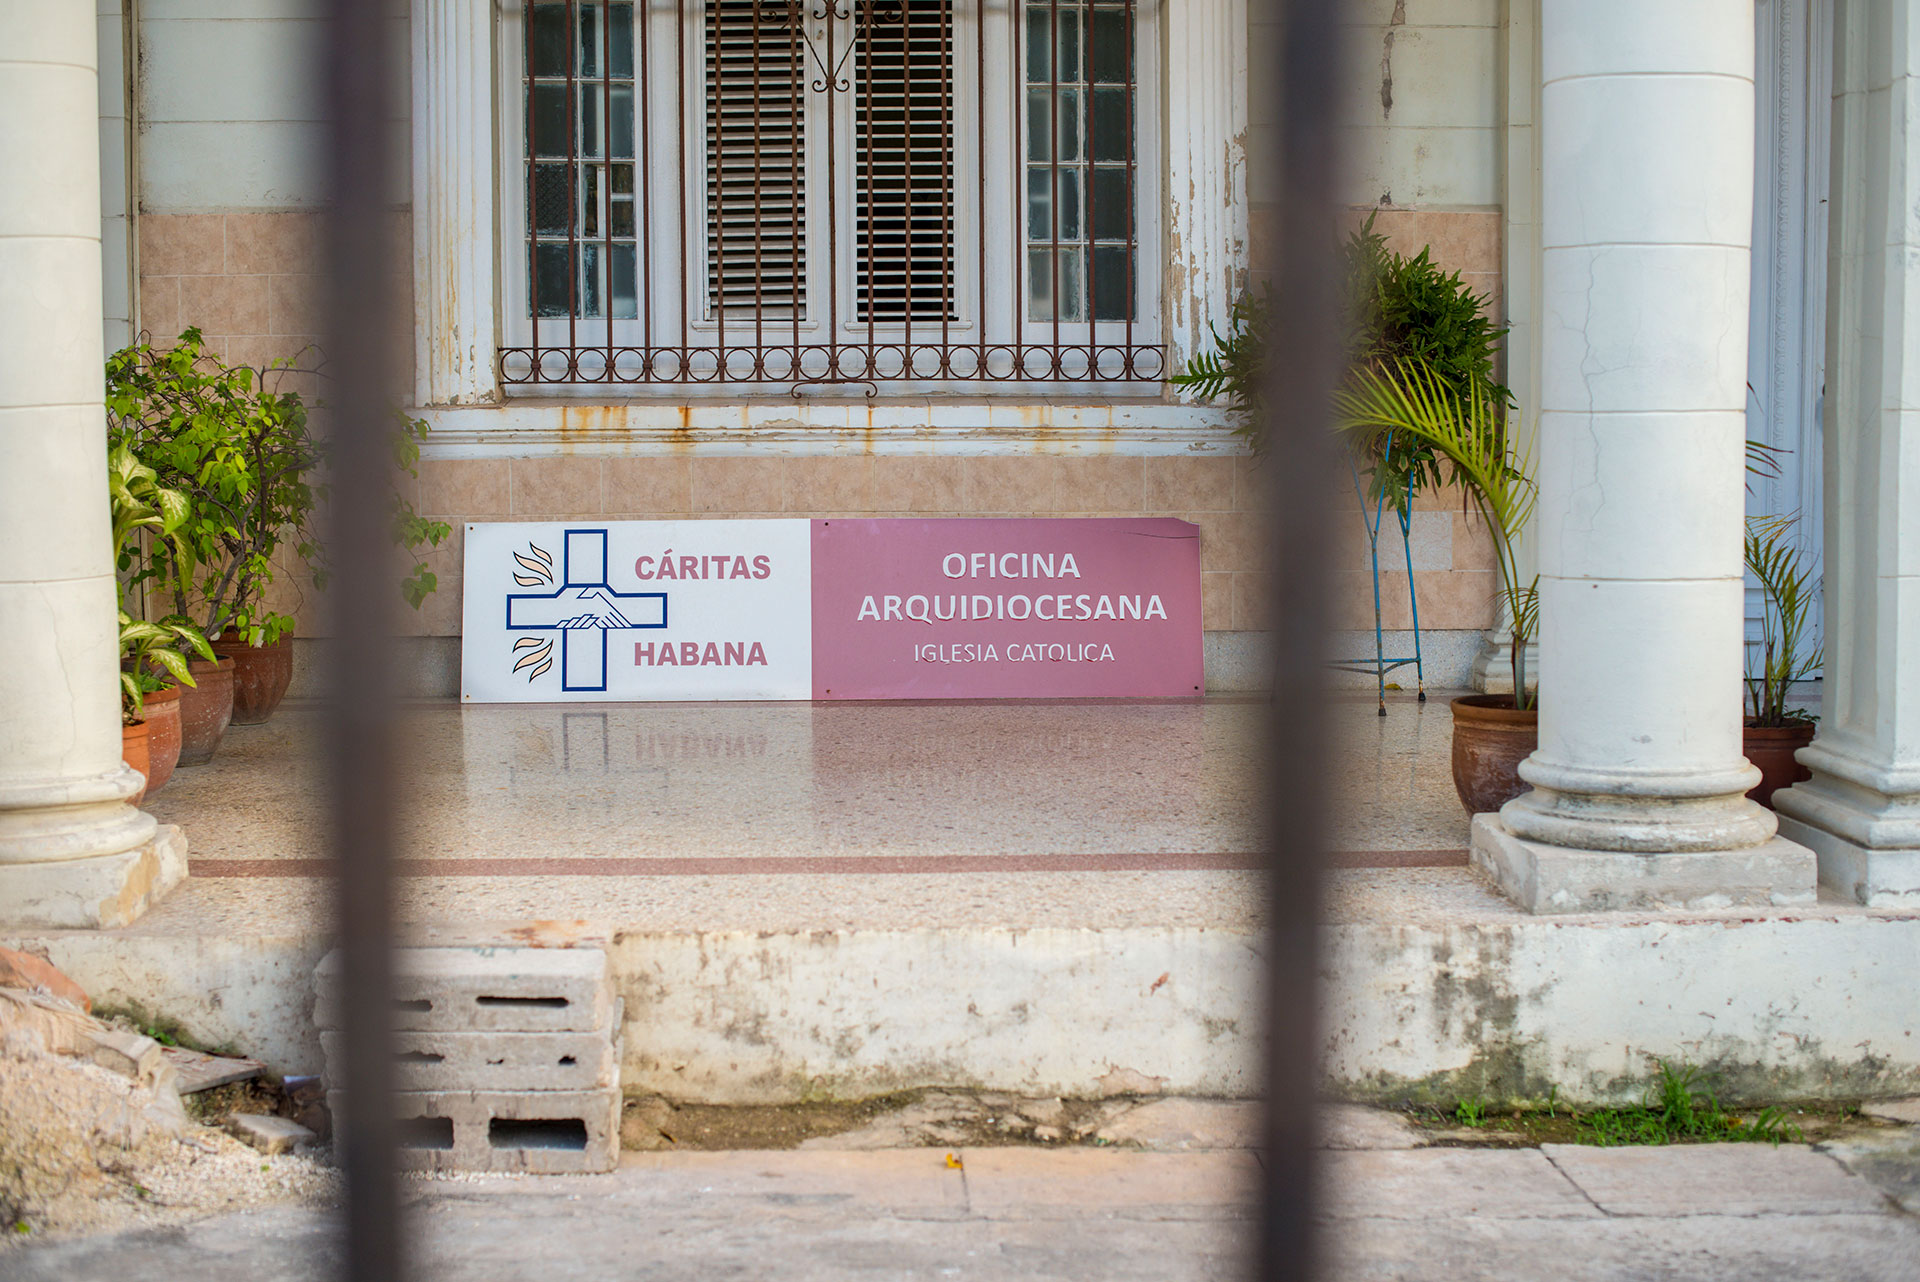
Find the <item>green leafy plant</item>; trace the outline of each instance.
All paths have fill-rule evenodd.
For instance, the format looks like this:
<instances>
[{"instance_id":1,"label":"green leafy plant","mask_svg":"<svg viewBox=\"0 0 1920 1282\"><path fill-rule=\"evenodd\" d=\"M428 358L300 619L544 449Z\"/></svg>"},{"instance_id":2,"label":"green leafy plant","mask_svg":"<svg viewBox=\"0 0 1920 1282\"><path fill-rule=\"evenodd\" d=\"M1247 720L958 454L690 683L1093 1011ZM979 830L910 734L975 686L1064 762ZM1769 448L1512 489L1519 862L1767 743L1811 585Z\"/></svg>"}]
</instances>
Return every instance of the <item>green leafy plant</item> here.
<instances>
[{"instance_id":1,"label":"green leafy plant","mask_svg":"<svg viewBox=\"0 0 1920 1282\"><path fill-rule=\"evenodd\" d=\"M1706 1088L1697 1069L1658 1061L1659 1077L1649 1087L1639 1107L1599 1110L1578 1118L1584 1141L1598 1145L1649 1145L1710 1141L1797 1142L1803 1135L1776 1106L1763 1109L1751 1123L1725 1110L1711 1090Z\"/></svg>"},{"instance_id":2,"label":"green leafy plant","mask_svg":"<svg viewBox=\"0 0 1920 1282\"><path fill-rule=\"evenodd\" d=\"M421 517L405 494L395 490L392 508L392 535L397 546L410 555L413 563L400 584L403 599L416 610L437 587L437 577L418 553L420 549L438 547L451 533L451 524ZM425 421L395 411L396 425L393 437L393 455L396 468L416 481L421 442L430 429Z\"/></svg>"},{"instance_id":3,"label":"green leafy plant","mask_svg":"<svg viewBox=\"0 0 1920 1282\"><path fill-rule=\"evenodd\" d=\"M1486 1101L1477 1098L1472 1100L1462 1099L1455 1105L1454 1120L1466 1128L1480 1128L1486 1123Z\"/></svg>"},{"instance_id":4,"label":"green leafy plant","mask_svg":"<svg viewBox=\"0 0 1920 1282\"><path fill-rule=\"evenodd\" d=\"M1441 270L1425 247L1411 257L1392 251L1370 215L1363 226L1350 234L1339 251L1346 309L1341 322L1350 369L1387 374L1406 361L1420 361L1462 398L1482 393L1507 406L1511 393L1494 378L1495 359L1504 330L1486 316L1487 298L1468 289L1459 273ZM1230 310L1226 334L1213 330L1213 348L1196 354L1168 381L1206 400L1224 400L1235 413L1235 431L1249 440L1256 455L1266 451L1264 406L1265 355L1275 302L1269 292L1243 294ZM1441 484L1440 470L1430 447L1381 434L1375 438L1356 438L1351 442L1361 453L1376 496L1383 494L1397 505L1405 505L1410 480L1415 491Z\"/></svg>"},{"instance_id":5,"label":"green leafy plant","mask_svg":"<svg viewBox=\"0 0 1920 1282\"><path fill-rule=\"evenodd\" d=\"M1490 532L1511 636L1512 668L1516 707L1523 710L1533 707L1538 697L1527 690L1525 648L1537 631L1539 612L1537 577L1522 582L1517 545L1537 498L1530 455L1508 429L1505 397L1491 390L1471 388L1463 395L1417 357L1396 362L1386 372L1359 367L1333 400L1336 428L1351 439L1370 440L1388 432L1429 449L1447 481L1460 486Z\"/></svg>"},{"instance_id":6,"label":"green leafy plant","mask_svg":"<svg viewBox=\"0 0 1920 1282\"><path fill-rule=\"evenodd\" d=\"M111 449L108 462L110 527L119 567L127 570L139 559L143 541L172 549L174 561L186 561L187 553L180 547L180 529L191 517L191 505L182 493L160 485L155 471L138 460L124 443ZM196 685L183 649L189 649L210 661L215 657L206 638L190 621L174 616L153 623L130 615L123 599L117 618L122 671L120 676L123 723L130 724L140 721L146 696L162 688L168 678L191 687Z\"/></svg>"},{"instance_id":7,"label":"green leafy plant","mask_svg":"<svg viewBox=\"0 0 1920 1282\"><path fill-rule=\"evenodd\" d=\"M1751 724L1763 727L1780 727L1812 720L1805 714L1787 707L1792 685L1817 675L1824 660L1819 646L1810 646L1813 623L1814 589L1808 552L1794 535L1795 516L1748 518L1746 525L1743 560L1761 588L1761 638L1757 653L1749 660L1744 680Z\"/></svg>"},{"instance_id":8,"label":"green leafy plant","mask_svg":"<svg viewBox=\"0 0 1920 1282\"><path fill-rule=\"evenodd\" d=\"M235 632L249 645L272 644L294 624L291 616L268 609L264 593L275 577L275 556L288 546L307 569L316 587L325 586L324 553L312 527L315 509L327 492L311 478L324 460L324 446L311 431L306 407L297 392L269 390L259 370L226 364L207 349L200 330L189 327L172 347L160 348L144 341L115 353L107 362L107 403L110 445L129 447L167 485L190 499L190 514L170 539L153 545L132 579L170 595L174 615L194 617L207 635Z\"/></svg>"}]
</instances>

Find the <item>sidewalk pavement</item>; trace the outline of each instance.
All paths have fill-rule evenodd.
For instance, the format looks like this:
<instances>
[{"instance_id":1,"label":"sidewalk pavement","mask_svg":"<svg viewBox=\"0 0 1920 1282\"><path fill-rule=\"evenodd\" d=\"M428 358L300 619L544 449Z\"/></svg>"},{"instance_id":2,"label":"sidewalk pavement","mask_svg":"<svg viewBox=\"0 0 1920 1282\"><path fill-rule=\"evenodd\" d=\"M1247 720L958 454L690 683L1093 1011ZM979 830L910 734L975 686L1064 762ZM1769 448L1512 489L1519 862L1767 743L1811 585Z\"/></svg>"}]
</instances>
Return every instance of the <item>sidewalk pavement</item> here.
<instances>
[{"instance_id":1,"label":"sidewalk pavement","mask_svg":"<svg viewBox=\"0 0 1920 1282\"><path fill-rule=\"evenodd\" d=\"M454 1177L408 1181L416 1276L424 1282L565 1282L616 1279L783 1282L919 1279L1179 1282L1243 1277L1259 1165L1245 1149L1179 1152L1011 1148L962 1149L957 1168L940 1149L629 1154L615 1174L591 1177ZM1328 1278L1604 1282L1647 1279L1833 1280L1907 1282L1920 1275L1920 1141L1910 1129L1866 1150L1744 1144L1654 1148L1398 1148L1326 1153ZM197 1282L303 1282L336 1276L332 1215L322 1208L285 1206L188 1225L0 1252L0 1278L27 1282L122 1282L129 1277L192 1277Z\"/></svg>"}]
</instances>

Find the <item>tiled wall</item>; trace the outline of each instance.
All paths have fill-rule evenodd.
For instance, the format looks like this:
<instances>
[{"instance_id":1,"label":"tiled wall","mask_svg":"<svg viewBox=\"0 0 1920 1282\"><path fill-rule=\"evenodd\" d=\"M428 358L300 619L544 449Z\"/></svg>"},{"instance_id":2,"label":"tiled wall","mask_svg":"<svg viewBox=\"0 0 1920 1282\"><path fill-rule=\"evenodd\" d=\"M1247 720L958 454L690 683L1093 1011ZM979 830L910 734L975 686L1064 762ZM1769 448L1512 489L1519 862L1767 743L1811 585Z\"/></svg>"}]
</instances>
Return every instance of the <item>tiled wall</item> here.
<instances>
[{"instance_id":1,"label":"tiled wall","mask_svg":"<svg viewBox=\"0 0 1920 1282\"><path fill-rule=\"evenodd\" d=\"M157 342L166 342L190 325L199 327L217 353L230 363L260 367L278 358L296 356L318 343L317 291L320 224L317 213L276 211L220 214L144 214L140 219L140 325Z\"/></svg>"}]
</instances>

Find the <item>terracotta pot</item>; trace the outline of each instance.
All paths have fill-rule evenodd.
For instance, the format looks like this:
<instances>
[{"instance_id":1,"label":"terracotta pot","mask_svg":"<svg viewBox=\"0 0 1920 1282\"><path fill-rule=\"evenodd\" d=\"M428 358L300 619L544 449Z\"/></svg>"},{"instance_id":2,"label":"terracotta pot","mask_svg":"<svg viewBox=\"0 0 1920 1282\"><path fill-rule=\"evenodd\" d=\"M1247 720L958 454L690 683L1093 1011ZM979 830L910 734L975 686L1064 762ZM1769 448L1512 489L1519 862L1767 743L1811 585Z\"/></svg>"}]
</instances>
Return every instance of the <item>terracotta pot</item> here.
<instances>
[{"instance_id":1,"label":"terracotta pot","mask_svg":"<svg viewBox=\"0 0 1920 1282\"><path fill-rule=\"evenodd\" d=\"M123 723L123 759L126 765L140 773L144 778L150 771L149 750L149 722L142 720L129 724ZM140 791L128 799L129 804L137 805L145 796L147 788L143 781Z\"/></svg>"},{"instance_id":2,"label":"terracotta pot","mask_svg":"<svg viewBox=\"0 0 1920 1282\"><path fill-rule=\"evenodd\" d=\"M256 647L245 644L237 633L227 632L211 644L217 655L234 659L232 724L258 724L266 721L283 698L291 681L293 656L291 632L284 635L271 646Z\"/></svg>"},{"instance_id":3,"label":"terracotta pot","mask_svg":"<svg viewBox=\"0 0 1920 1282\"><path fill-rule=\"evenodd\" d=\"M178 765L185 766L204 764L212 758L233 714L235 659L223 657L214 662L197 659L190 660L189 667L197 685L180 689L181 749Z\"/></svg>"},{"instance_id":4,"label":"terracotta pot","mask_svg":"<svg viewBox=\"0 0 1920 1282\"><path fill-rule=\"evenodd\" d=\"M1517 773L1518 764L1536 749L1538 739L1537 710L1516 711L1512 695L1483 694L1456 698L1451 703L1453 717L1452 772L1457 795L1470 815L1498 811L1505 802L1530 789Z\"/></svg>"},{"instance_id":5,"label":"terracotta pot","mask_svg":"<svg viewBox=\"0 0 1920 1282\"><path fill-rule=\"evenodd\" d=\"M150 796L163 788L171 776L178 761L181 747L180 687L171 686L145 696L143 703L143 713L148 729L148 783L144 795Z\"/></svg>"},{"instance_id":6,"label":"terracotta pot","mask_svg":"<svg viewBox=\"0 0 1920 1282\"><path fill-rule=\"evenodd\" d=\"M1774 792L1793 783L1811 779L1811 772L1794 758L1796 750L1809 744L1815 735L1816 725L1809 721L1792 722L1780 727L1758 727L1749 718L1743 731L1743 751L1748 760L1762 771L1761 781L1745 795L1770 809Z\"/></svg>"}]
</instances>

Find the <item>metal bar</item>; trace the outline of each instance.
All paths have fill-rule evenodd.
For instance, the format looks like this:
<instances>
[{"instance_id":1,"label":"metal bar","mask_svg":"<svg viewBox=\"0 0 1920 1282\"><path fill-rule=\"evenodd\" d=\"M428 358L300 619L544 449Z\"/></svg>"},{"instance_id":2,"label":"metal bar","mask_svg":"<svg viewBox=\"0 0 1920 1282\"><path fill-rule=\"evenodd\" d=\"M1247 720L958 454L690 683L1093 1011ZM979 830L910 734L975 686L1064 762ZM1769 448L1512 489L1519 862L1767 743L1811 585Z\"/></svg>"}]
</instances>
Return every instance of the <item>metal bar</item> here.
<instances>
[{"instance_id":1,"label":"metal bar","mask_svg":"<svg viewBox=\"0 0 1920 1282\"><path fill-rule=\"evenodd\" d=\"M323 727L328 772L335 907L347 1000L343 1004L345 1117L341 1118L337 1149L347 1185L341 1273L355 1282L398 1282L407 1274L392 1109L391 949L394 926L389 874L394 860L398 756L393 744L389 603L392 597L389 495L391 491L390 407L398 390L394 354L386 179L389 172L390 3L385 0L332 0L323 77L328 105L326 259L322 293L327 349L337 373L329 390L332 488L328 541L334 574L331 601L341 628Z\"/></svg>"},{"instance_id":2,"label":"metal bar","mask_svg":"<svg viewBox=\"0 0 1920 1282\"><path fill-rule=\"evenodd\" d=\"M1422 663L1418 609L1411 556L1410 533L1411 507L1414 489L1414 474L1409 471L1405 505L1397 513L1402 535L1406 559L1414 650L1413 662L1416 667L1419 701L1423 703L1427 700L1424 689L1424 672Z\"/></svg>"},{"instance_id":3,"label":"metal bar","mask_svg":"<svg viewBox=\"0 0 1920 1282\"><path fill-rule=\"evenodd\" d=\"M651 78L650 36L651 18L649 0L636 0L635 9L638 21L638 43L635 88L639 104L638 193L640 204L636 211L636 226L640 267L640 309L644 360L642 378L650 381L653 375L652 280L651 122L650 117Z\"/></svg>"},{"instance_id":4,"label":"metal bar","mask_svg":"<svg viewBox=\"0 0 1920 1282\"><path fill-rule=\"evenodd\" d=\"M726 69L719 55L720 26L718 0L711 0L716 20L709 27L706 55L714 90L709 96L708 138L712 187L708 194L709 228L709 251L713 258L713 303L717 322L716 345L717 362L716 381L727 381L726 308L727 284L724 265L727 193L725 168L727 156L723 138L727 123L721 107L724 93L722 86Z\"/></svg>"},{"instance_id":5,"label":"metal bar","mask_svg":"<svg viewBox=\"0 0 1920 1282\"><path fill-rule=\"evenodd\" d=\"M603 115L600 129L602 160L599 200L600 216L603 220L603 270L602 302L606 351L604 380L612 383L614 368L614 311L613 200L612 183L614 160L613 154L612 65L612 0L601 0L600 65L603 94Z\"/></svg>"},{"instance_id":6,"label":"metal bar","mask_svg":"<svg viewBox=\"0 0 1920 1282\"><path fill-rule=\"evenodd\" d=\"M1083 205L1081 230L1086 256L1084 270L1086 297L1088 372L1090 378L1098 379L1098 355L1097 332L1098 314L1095 266L1097 256L1094 216L1094 196L1096 160L1091 153L1091 115L1093 107L1093 81L1090 44L1093 24L1093 0L1086 0L1076 11L1081 24L1078 45L1081 63L1082 118L1087 137L1083 153L1084 173L1081 190Z\"/></svg>"},{"instance_id":7,"label":"metal bar","mask_svg":"<svg viewBox=\"0 0 1920 1282\"><path fill-rule=\"evenodd\" d=\"M804 85L800 52L804 38L805 0L789 0L790 28L789 51L789 89L793 97L788 119L789 141L801 162L790 176L790 191L795 196L802 195L801 176L804 172ZM793 210L795 224L790 253L794 254L794 269L797 277L792 298L792 357L791 376L797 382L801 377L801 315L808 291L802 284L808 280L802 230L805 224L803 198Z\"/></svg>"},{"instance_id":8,"label":"metal bar","mask_svg":"<svg viewBox=\"0 0 1920 1282\"><path fill-rule=\"evenodd\" d=\"M864 246L856 246L856 253L864 249L865 305L867 324L867 367L870 373L875 370L875 327L879 293L876 269L876 211L873 188L876 159L874 140L873 61L872 57L874 17L873 0L861 0L860 9L867 42L863 82L859 100L864 140L862 168L865 176Z\"/></svg>"},{"instance_id":9,"label":"metal bar","mask_svg":"<svg viewBox=\"0 0 1920 1282\"><path fill-rule=\"evenodd\" d=\"M754 310L755 344L753 372L756 377L764 375L763 291L764 287L763 244L760 213L762 196L761 75L760 5L756 2L751 7L752 86L753 90L752 123L754 225Z\"/></svg>"},{"instance_id":10,"label":"metal bar","mask_svg":"<svg viewBox=\"0 0 1920 1282\"><path fill-rule=\"evenodd\" d=\"M1136 261L1136 195L1135 186L1137 155L1135 114L1136 108L1137 61L1135 0L1125 0L1126 74L1128 143L1126 155L1126 217L1127 221L1125 286L1127 291L1124 307L1124 355L1122 377L1136 376L1133 328L1136 307L1138 267Z\"/></svg>"},{"instance_id":11,"label":"metal bar","mask_svg":"<svg viewBox=\"0 0 1920 1282\"><path fill-rule=\"evenodd\" d=\"M914 370L912 328L915 299L914 246L916 231L914 220L914 190L917 179L914 160L916 132L912 86L912 71L914 59L912 0L899 0L901 16L901 153L904 213L904 277L902 291L903 333L903 378L912 379Z\"/></svg>"},{"instance_id":12,"label":"metal bar","mask_svg":"<svg viewBox=\"0 0 1920 1282\"><path fill-rule=\"evenodd\" d=\"M950 375L951 344L950 325L956 261L954 242L954 194L952 176L952 161L954 86L953 10L951 0L940 0L939 14L943 76L941 90L941 123L938 142L941 158L942 244L941 347L938 372L942 379Z\"/></svg>"},{"instance_id":13,"label":"metal bar","mask_svg":"<svg viewBox=\"0 0 1920 1282\"><path fill-rule=\"evenodd\" d=\"M1262 1280L1311 1279L1319 1274L1314 1207L1316 1164L1315 1129L1322 1045L1316 984L1320 966L1322 901L1330 816L1326 745L1331 737L1321 669L1331 576L1324 556L1275 555L1269 611L1275 678L1267 740L1268 850L1264 1027L1267 1058L1262 1184L1254 1276ZM1270 225L1284 237L1274 246L1275 293L1288 301L1275 315L1266 373L1269 440L1290 466L1269 470L1270 550L1325 547L1328 505L1337 471L1328 407L1342 366L1337 327L1326 322L1341 306L1334 258L1325 249L1335 238L1336 108L1344 60L1334 0L1277 0L1277 23L1252 28L1276 43L1253 53L1251 73L1278 85L1275 172L1286 176Z\"/></svg>"},{"instance_id":14,"label":"metal bar","mask_svg":"<svg viewBox=\"0 0 1920 1282\"><path fill-rule=\"evenodd\" d=\"M1014 270L1011 306L1013 362L1010 378L1017 380L1024 379L1024 269L1026 265L1026 143L1030 130L1026 121L1027 71L1021 50L1028 0L1008 0L1012 16L1009 24L1013 46L1011 62L1012 102L1009 120L1013 138L1010 149L1012 174L1010 193Z\"/></svg>"},{"instance_id":15,"label":"metal bar","mask_svg":"<svg viewBox=\"0 0 1920 1282\"><path fill-rule=\"evenodd\" d=\"M687 0L672 0L675 7L676 47L676 131L679 159L678 221L679 225L678 287L680 332L678 380L685 381L690 373L691 318L688 307L688 278L692 271L688 217L687 95L686 34Z\"/></svg>"},{"instance_id":16,"label":"metal bar","mask_svg":"<svg viewBox=\"0 0 1920 1282\"><path fill-rule=\"evenodd\" d=\"M538 161L534 107L536 83L533 55L533 30L536 5L529 2L522 13L525 89L526 210L528 255L529 304L531 335L531 381L539 383L541 372L539 329L539 221L537 183Z\"/></svg>"},{"instance_id":17,"label":"metal bar","mask_svg":"<svg viewBox=\"0 0 1920 1282\"><path fill-rule=\"evenodd\" d=\"M829 239L828 274L825 286L828 302L828 351L829 363L826 376L830 381L839 379L838 282L833 270L838 260L838 223L835 133L832 119L833 113L829 109L825 131L827 156L826 175L828 209L827 226ZM824 39L824 90L831 105L836 88L837 63L834 52L834 42L837 0L825 0Z\"/></svg>"},{"instance_id":18,"label":"metal bar","mask_svg":"<svg viewBox=\"0 0 1920 1282\"><path fill-rule=\"evenodd\" d=\"M1060 373L1060 325L1063 302L1060 287L1060 260L1059 215L1062 196L1059 165L1061 145L1058 126L1059 110L1059 43L1058 0L1049 0L1049 126L1048 153L1050 165L1049 234L1049 262L1051 274L1051 376L1058 377Z\"/></svg>"},{"instance_id":19,"label":"metal bar","mask_svg":"<svg viewBox=\"0 0 1920 1282\"><path fill-rule=\"evenodd\" d=\"M578 294L581 259L577 236L578 224L577 198L581 172L578 151L578 122L576 118L576 71L578 56L577 0L565 0L567 127L566 155L567 197L568 368L570 374L577 375L578 344L577 323L580 308Z\"/></svg>"},{"instance_id":20,"label":"metal bar","mask_svg":"<svg viewBox=\"0 0 1920 1282\"><path fill-rule=\"evenodd\" d=\"M979 347L975 378L987 378L987 287L986 140L985 19L985 0L976 0L975 59L975 92L978 129L975 142L978 177L977 219L979 228L978 247L978 295L976 307ZM1010 140L1017 164L1020 146L1017 129ZM1016 83L1020 78L1020 70L1016 64L1012 73Z\"/></svg>"}]
</instances>

